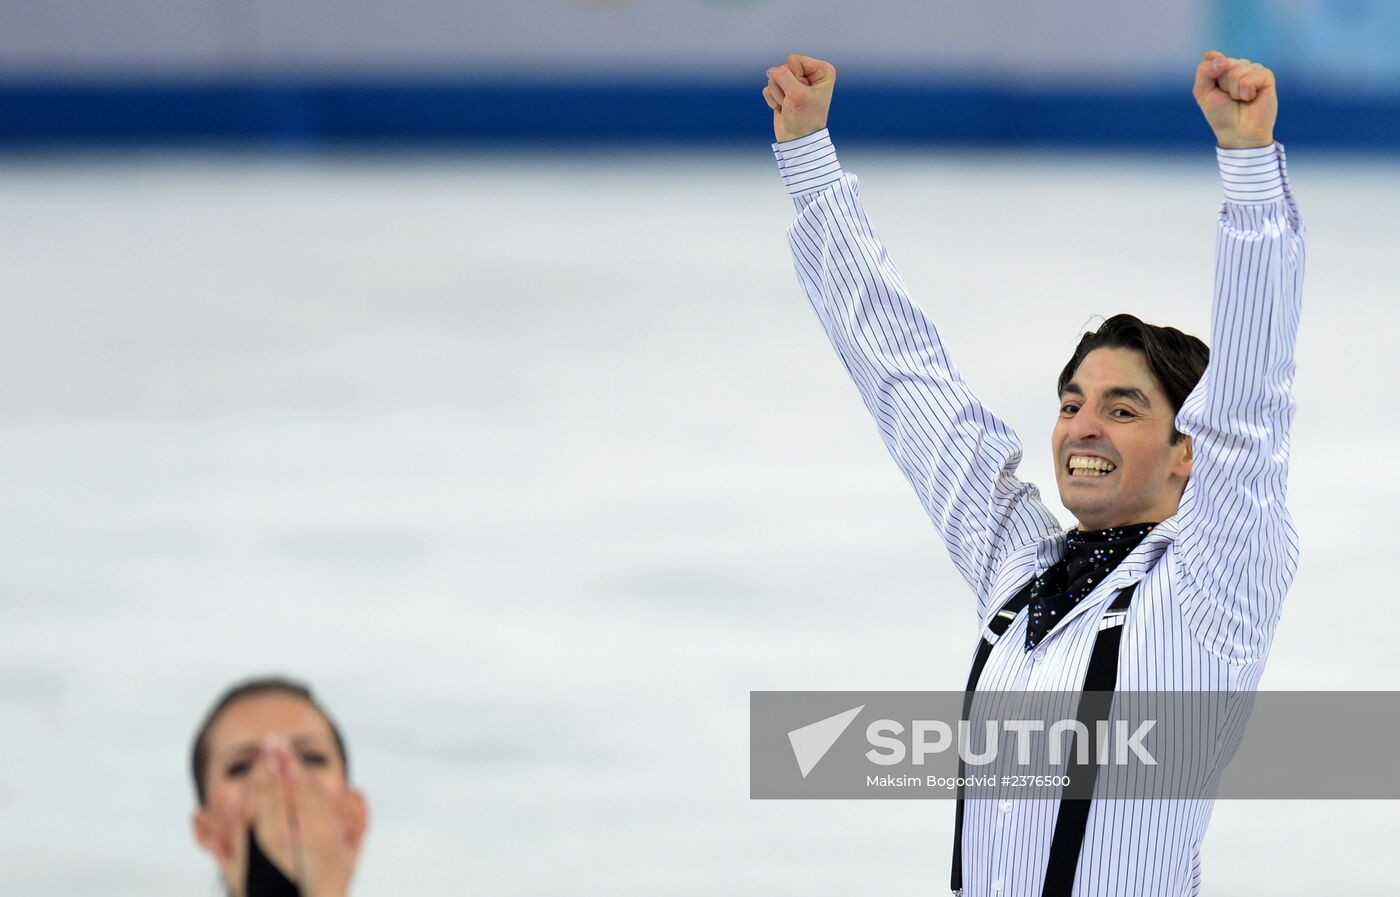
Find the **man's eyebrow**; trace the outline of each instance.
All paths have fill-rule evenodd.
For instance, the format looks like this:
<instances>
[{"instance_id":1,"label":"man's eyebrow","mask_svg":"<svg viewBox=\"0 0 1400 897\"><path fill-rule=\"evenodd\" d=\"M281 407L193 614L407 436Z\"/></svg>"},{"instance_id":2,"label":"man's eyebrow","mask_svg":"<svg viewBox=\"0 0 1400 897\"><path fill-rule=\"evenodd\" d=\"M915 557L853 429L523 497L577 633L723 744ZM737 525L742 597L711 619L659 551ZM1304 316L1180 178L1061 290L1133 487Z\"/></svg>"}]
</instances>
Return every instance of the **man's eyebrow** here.
<instances>
[{"instance_id":1,"label":"man's eyebrow","mask_svg":"<svg viewBox=\"0 0 1400 897\"><path fill-rule=\"evenodd\" d=\"M1143 391L1135 387L1116 386L1105 389L1103 394L1106 399L1124 398L1149 408L1151 407L1151 402ZM1072 394L1082 397L1085 393L1076 383L1070 382L1061 390L1061 395Z\"/></svg>"},{"instance_id":2,"label":"man's eyebrow","mask_svg":"<svg viewBox=\"0 0 1400 897\"><path fill-rule=\"evenodd\" d=\"M1147 407L1151 406L1150 400L1143 391L1135 387L1116 386L1105 389L1104 394L1106 399L1124 398Z\"/></svg>"}]
</instances>

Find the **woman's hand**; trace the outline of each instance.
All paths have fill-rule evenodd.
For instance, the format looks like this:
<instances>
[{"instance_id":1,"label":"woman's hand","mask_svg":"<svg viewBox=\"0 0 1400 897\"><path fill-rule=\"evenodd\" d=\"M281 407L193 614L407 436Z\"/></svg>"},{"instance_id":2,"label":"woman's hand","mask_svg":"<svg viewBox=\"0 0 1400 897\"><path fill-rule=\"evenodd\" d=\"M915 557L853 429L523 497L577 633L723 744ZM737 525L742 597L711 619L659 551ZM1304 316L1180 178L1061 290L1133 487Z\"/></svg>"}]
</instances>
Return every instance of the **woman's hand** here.
<instances>
[{"instance_id":1,"label":"woman's hand","mask_svg":"<svg viewBox=\"0 0 1400 897\"><path fill-rule=\"evenodd\" d=\"M363 802L355 792L328 794L302 767L288 740L274 735L265 742L254 773L252 800L248 822L265 854L289 878L298 884L304 897L346 897L367 821Z\"/></svg>"}]
</instances>

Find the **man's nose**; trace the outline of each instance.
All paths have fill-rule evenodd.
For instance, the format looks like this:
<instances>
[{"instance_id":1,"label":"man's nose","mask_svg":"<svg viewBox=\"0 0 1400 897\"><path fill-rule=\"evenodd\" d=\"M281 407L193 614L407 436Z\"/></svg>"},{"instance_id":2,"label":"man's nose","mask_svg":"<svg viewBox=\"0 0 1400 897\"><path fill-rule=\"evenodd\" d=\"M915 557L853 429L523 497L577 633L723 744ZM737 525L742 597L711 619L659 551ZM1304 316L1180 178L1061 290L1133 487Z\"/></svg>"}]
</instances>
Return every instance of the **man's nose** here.
<instances>
[{"instance_id":1,"label":"man's nose","mask_svg":"<svg viewBox=\"0 0 1400 897\"><path fill-rule=\"evenodd\" d=\"M1080 440L1098 438L1102 436L1102 423L1092 409L1085 406L1080 408L1070 421L1067 433L1068 438L1072 443Z\"/></svg>"}]
</instances>

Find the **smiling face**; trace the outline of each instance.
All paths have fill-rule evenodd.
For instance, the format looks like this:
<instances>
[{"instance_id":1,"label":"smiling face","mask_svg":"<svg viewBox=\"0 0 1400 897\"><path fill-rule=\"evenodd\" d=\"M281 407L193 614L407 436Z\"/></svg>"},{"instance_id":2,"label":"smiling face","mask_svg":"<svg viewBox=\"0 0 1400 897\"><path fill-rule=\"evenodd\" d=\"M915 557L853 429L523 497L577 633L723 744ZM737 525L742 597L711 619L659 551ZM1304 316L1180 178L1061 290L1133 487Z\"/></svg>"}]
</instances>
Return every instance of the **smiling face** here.
<instances>
[{"instance_id":1,"label":"smiling face","mask_svg":"<svg viewBox=\"0 0 1400 897\"><path fill-rule=\"evenodd\" d=\"M263 745L270 735L287 739L304 775L342 807L347 824L347 838L357 840L363 833L367 814L363 796L348 785L344 763L328 721L310 702L296 695L274 691L244 696L225 707L212 722L206 735L207 759L202 776L205 800L193 817L196 841L217 859L226 882L236 894L241 871L241 847L254 811L252 804L252 778L255 765L266 760Z\"/></svg>"},{"instance_id":2,"label":"smiling face","mask_svg":"<svg viewBox=\"0 0 1400 897\"><path fill-rule=\"evenodd\" d=\"M1080 530L1096 530L1142 522L1159 522L1175 515L1191 469L1192 451L1189 436L1171 445L1176 413L1147 365L1145 355L1133 349L1100 348L1087 353L1060 396L1060 413L1051 438L1061 503L1078 519Z\"/></svg>"}]
</instances>

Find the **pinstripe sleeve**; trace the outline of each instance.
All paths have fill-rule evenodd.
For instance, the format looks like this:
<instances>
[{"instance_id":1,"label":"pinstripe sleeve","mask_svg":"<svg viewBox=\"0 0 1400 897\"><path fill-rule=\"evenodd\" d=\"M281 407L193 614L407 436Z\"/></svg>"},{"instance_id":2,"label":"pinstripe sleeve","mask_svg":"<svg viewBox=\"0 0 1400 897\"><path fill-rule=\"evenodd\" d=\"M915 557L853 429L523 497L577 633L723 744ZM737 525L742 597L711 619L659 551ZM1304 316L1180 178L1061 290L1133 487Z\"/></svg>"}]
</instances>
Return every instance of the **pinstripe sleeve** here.
<instances>
[{"instance_id":1,"label":"pinstripe sleeve","mask_svg":"<svg viewBox=\"0 0 1400 897\"><path fill-rule=\"evenodd\" d=\"M983 618L998 565L1012 550L1057 532L1060 525L1042 503L1036 488L1014 476L1023 452L1013 430L978 401L949 359L935 325L908 293L861 206L857 177L843 172L826 130L773 147L782 174L799 213L787 232L799 281L874 420L887 447L939 531L956 567L978 596Z\"/></svg>"},{"instance_id":2,"label":"pinstripe sleeve","mask_svg":"<svg viewBox=\"0 0 1400 897\"><path fill-rule=\"evenodd\" d=\"M1184 615L1193 633L1209 650L1235 663L1249 663L1266 655L1286 592L1297 568L1297 534L1285 504L1290 430L1295 408L1292 394L1294 358L1304 267L1304 229L1289 184L1282 145L1250 150L1217 150L1226 199L1219 215L1216 274L1211 327L1211 357L1206 372L1177 415L1177 428L1193 438L1194 466L1179 509L1179 567Z\"/></svg>"}]
</instances>

